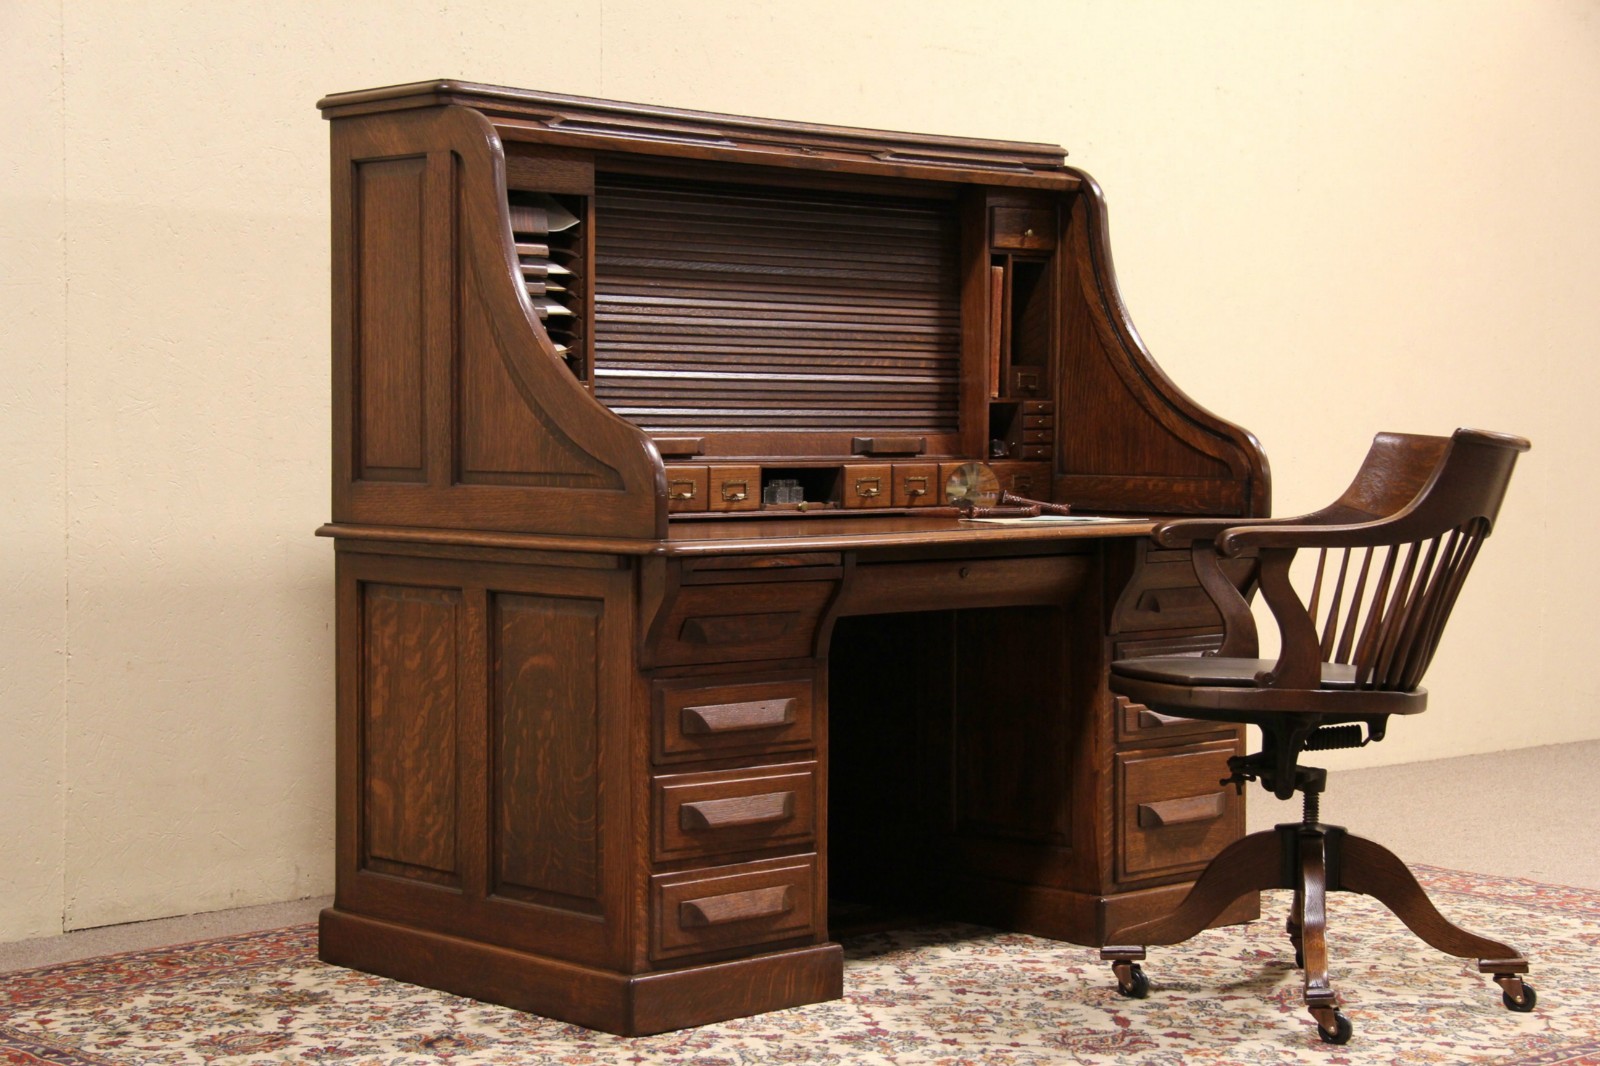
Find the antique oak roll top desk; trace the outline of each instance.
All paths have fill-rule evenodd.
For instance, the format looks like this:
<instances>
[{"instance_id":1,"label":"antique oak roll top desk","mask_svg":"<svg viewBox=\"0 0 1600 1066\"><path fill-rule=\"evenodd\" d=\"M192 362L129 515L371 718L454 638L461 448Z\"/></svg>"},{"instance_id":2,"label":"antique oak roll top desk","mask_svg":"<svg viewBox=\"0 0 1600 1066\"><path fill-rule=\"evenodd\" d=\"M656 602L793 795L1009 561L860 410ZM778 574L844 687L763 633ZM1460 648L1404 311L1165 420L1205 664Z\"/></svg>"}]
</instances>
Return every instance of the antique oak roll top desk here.
<instances>
[{"instance_id":1,"label":"antique oak roll top desk","mask_svg":"<svg viewBox=\"0 0 1600 1066\"><path fill-rule=\"evenodd\" d=\"M1266 462L1252 435L1198 407L1167 379L1140 342L1116 293L1099 188L1051 145L913 135L703 113L445 81L333 95L319 104L332 130L334 514L338 593L337 900L321 919L323 959L619 1033L655 1032L838 996L843 954L831 937L854 916L934 912L1089 944L1177 899L1211 855L1242 833L1242 800L1218 784L1241 741L1233 728L1160 716L1107 693L1105 667L1113 657L1205 651L1220 640L1220 621L1183 554L1155 550L1145 536L1159 514L1264 515L1269 505ZM1013 492L1118 521L966 522L949 506L951 486L988 473Z\"/></svg>"}]
</instances>

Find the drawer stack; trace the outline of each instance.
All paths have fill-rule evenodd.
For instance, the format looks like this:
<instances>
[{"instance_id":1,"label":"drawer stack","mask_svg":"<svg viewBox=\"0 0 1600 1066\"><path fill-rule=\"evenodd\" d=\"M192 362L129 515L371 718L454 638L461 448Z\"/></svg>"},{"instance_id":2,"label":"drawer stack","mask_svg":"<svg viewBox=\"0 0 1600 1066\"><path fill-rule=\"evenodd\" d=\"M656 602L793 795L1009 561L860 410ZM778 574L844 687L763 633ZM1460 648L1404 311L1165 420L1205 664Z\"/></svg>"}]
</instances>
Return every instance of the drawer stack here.
<instances>
[{"instance_id":1,"label":"drawer stack","mask_svg":"<svg viewBox=\"0 0 1600 1066\"><path fill-rule=\"evenodd\" d=\"M817 942L825 933L825 899L817 846L824 796L817 757L822 706L814 654L817 625L836 587L837 556L749 558L744 565L699 571L686 563L674 594L662 607L646 645L652 661L649 838L650 961L664 963L788 942Z\"/></svg>"},{"instance_id":2,"label":"drawer stack","mask_svg":"<svg viewBox=\"0 0 1600 1066\"><path fill-rule=\"evenodd\" d=\"M1110 696L1113 725L1113 876L1121 884L1169 882L1191 878L1221 849L1243 833L1244 799L1221 781L1228 776L1227 759L1242 751L1242 729L1222 724L1168 716L1118 696ZM1113 609L1110 654L1112 659L1204 654L1221 644L1220 615L1197 583L1187 552L1155 550L1141 544L1134 574ZM1237 576L1241 585L1251 577L1247 559Z\"/></svg>"}]
</instances>

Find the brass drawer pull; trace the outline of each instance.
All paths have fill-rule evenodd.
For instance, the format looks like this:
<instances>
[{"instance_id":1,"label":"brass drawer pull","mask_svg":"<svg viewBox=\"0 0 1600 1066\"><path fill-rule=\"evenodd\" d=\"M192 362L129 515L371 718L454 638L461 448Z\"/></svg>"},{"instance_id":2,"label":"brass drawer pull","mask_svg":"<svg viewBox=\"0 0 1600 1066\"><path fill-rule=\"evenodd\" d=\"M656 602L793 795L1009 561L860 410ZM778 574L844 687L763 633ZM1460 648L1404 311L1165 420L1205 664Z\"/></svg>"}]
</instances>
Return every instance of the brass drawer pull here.
<instances>
[{"instance_id":1,"label":"brass drawer pull","mask_svg":"<svg viewBox=\"0 0 1600 1066\"><path fill-rule=\"evenodd\" d=\"M913 477L906 477L904 481L906 496L913 498L917 498L928 494L928 488L929 478L925 476L917 476Z\"/></svg>"},{"instance_id":2,"label":"brass drawer pull","mask_svg":"<svg viewBox=\"0 0 1600 1066\"><path fill-rule=\"evenodd\" d=\"M1222 816L1225 808L1225 799L1222 792L1139 805L1137 809L1137 820L1140 828L1150 829L1212 821Z\"/></svg>"},{"instance_id":3,"label":"brass drawer pull","mask_svg":"<svg viewBox=\"0 0 1600 1066\"><path fill-rule=\"evenodd\" d=\"M779 727L793 723L795 719L796 700L792 697L771 700L683 707L680 718L680 731L686 735L703 735Z\"/></svg>"},{"instance_id":4,"label":"brass drawer pull","mask_svg":"<svg viewBox=\"0 0 1600 1066\"><path fill-rule=\"evenodd\" d=\"M875 498L881 495L881 479L877 476L858 478L855 483L855 491L859 497L868 499Z\"/></svg>"},{"instance_id":5,"label":"brass drawer pull","mask_svg":"<svg viewBox=\"0 0 1600 1066\"><path fill-rule=\"evenodd\" d=\"M669 500L681 501L695 498L696 483L692 480L669 480L668 485L669 490L668 495Z\"/></svg>"},{"instance_id":6,"label":"brass drawer pull","mask_svg":"<svg viewBox=\"0 0 1600 1066\"><path fill-rule=\"evenodd\" d=\"M786 914L794 909L792 886L782 885L771 887L683 901L679 909L679 925L685 928L715 926Z\"/></svg>"},{"instance_id":7,"label":"brass drawer pull","mask_svg":"<svg viewBox=\"0 0 1600 1066\"><path fill-rule=\"evenodd\" d=\"M726 829L786 821L793 818L795 795L791 790L750 796L742 796L685 803L680 809L680 827L686 831Z\"/></svg>"},{"instance_id":8,"label":"brass drawer pull","mask_svg":"<svg viewBox=\"0 0 1600 1066\"><path fill-rule=\"evenodd\" d=\"M720 489L721 497L724 502L740 502L748 499L748 481L727 481L722 483Z\"/></svg>"}]
</instances>

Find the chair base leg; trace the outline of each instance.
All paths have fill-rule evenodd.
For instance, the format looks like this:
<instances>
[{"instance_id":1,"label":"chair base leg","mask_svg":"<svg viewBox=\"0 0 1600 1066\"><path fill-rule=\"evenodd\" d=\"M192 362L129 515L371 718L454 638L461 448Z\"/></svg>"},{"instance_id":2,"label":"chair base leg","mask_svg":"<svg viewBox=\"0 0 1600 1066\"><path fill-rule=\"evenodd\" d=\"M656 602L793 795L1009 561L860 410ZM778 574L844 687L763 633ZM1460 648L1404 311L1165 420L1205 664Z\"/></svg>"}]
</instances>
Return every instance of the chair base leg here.
<instances>
[{"instance_id":1,"label":"chair base leg","mask_svg":"<svg viewBox=\"0 0 1600 1066\"><path fill-rule=\"evenodd\" d=\"M1345 891L1372 896L1388 908L1425 943L1447 954L1476 960L1481 973L1491 974L1501 989L1505 1006L1516 1011L1531 1011L1537 999L1533 987L1522 978L1529 968L1526 958L1513 946L1466 931L1443 918L1404 863L1386 848L1337 827L1311 821L1278 825L1273 831L1251 834L1223 850L1205 869L1183 901L1168 915L1115 932L1101 952L1102 959L1111 962L1122 994L1143 999L1150 985L1140 965L1147 945L1180 944L1206 928L1228 905L1246 893L1271 888L1293 889L1294 899L1285 927L1296 954L1296 965L1303 969L1305 1002L1324 1041L1342 1045L1353 1030L1329 981L1326 935L1326 900L1328 892Z\"/></svg>"}]
</instances>

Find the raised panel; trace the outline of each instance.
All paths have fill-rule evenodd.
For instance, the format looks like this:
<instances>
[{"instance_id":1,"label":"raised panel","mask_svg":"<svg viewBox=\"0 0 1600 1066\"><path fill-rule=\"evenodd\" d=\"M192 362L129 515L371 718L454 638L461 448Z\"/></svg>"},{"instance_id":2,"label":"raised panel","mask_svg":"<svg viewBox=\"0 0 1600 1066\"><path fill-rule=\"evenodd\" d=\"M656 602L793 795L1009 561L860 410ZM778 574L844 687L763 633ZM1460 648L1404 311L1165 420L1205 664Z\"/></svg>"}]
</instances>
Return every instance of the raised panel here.
<instances>
[{"instance_id":1,"label":"raised panel","mask_svg":"<svg viewBox=\"0 0 1600 1066\"><path fill-rule=\"evenodd\" d=\"M477 299L464 301L461 311L461 335L458 345L457 479L462 483L563 487L615 487L616 473L585 452L545 416L539 403L525 394L511 370L495 326Z\"/></svg>"},{"instance_id":2,"label":"raised panel","mask_svg":"<svg viewBox=\"0 0 1600 1066\"><path fill-rule=\"evenodd\" d=\"M600 847L598 825L599 644L603 605L601 600L499 592L492 597L490 630L493 640L490 723L493 748L494 865L497 894L585 910L600 892Z\"/></svg>"},{"instance_id":3,"label":"raised panel","mask_svg":"<svg viewBox=\"0 0 1600 1066\"><path fill-rule=\"evenodd\" d=\"M420 481L425 479L424 391L425 321L425 202L427 159L425 155L360 162L355 165L355 305L357 309L355 366L356 444L356 476L367 480Z\"/></svg>"},{"instance_id":4,"label":"raised panel","mask_svg":"<svg viewBox=\"0 0 1600 1066\"><path fill-rule=\"evenodd\" d=\"M458 590L369 583L361 591L361 669L360 722L363 756L360 785L362 866L381 872L435 882L458 884L456 824L457 782L457 622L462 600Z\"/></svg>"},{"instance_id":5,"label":"raised panel","mask_svg":"<svg viewBox=\"0 0 1600 1066\"><path fill-rule=\"evenodd\" d=\"M1063 846L1071 844L1071 770L1074 726L1068 714L1066 694L1070 686L1064 654L1063 613L1047 609L1008 608L996 611L963 611L956 615L956 714L954 726L955 821L958 832Z\"/></svg>"}]
</instances>

